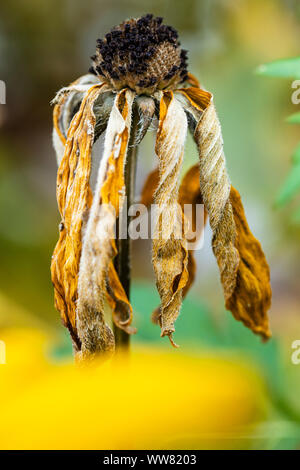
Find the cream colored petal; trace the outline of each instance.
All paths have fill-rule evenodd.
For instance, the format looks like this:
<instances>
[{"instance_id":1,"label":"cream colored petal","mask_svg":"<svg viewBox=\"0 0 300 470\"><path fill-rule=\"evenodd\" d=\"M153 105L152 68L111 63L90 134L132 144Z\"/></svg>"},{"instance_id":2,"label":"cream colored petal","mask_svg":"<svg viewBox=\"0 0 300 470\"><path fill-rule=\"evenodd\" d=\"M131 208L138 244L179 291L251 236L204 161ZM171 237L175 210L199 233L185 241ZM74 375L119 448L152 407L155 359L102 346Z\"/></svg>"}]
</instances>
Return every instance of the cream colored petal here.
<instances>
[{"instance_id":1,"label":"cream colored petal","mask_svg":"<svg viewBox=\"0 0 300 470\"><path fill-rule=\"evenodd\" d=\"M92 74L87 74L85 75L80 77L75 81L68 86L69 87L64 87L59 90L51 102L51 104L57 104L60 100L63 95L68 94L70 93L68 92L73 92L84 93L88 91L90 87L96 84L100 84L103 83L99 78Z\"/></svg>"},{"instance_id":2,"label":"cream colored petal","mask_svg":"<svg viewBox=\"0 0 300 470\"><path fill-rule=\"evenodd\" d=\"M235 246L236 230L231 203L229 199L231 184L227 173L220 122L217 116L212 98L210 103L204 111L195 130L194 138L198 146L200 161L199 167L200 171L200 185L205 207L209 215L210 224L213 232L212 247L218 263L223 287L224 291L225 299L229 298L235 289L237 271L239 260L239 255Z\"/></svg>"},{"instance_id":3,"label":"cream colored petal","mask_svg":"<svg viewBox=\"0 0 300 470\"><path fill-rule=\"evenodd\" d=\"M241 321L254 332L261 335L265 339L270 337L269 321L267 313L271 303L271 293L269 268L260 244L252 234L248 226L243 207L239 194L230 184L226 171L221 128L215 109L212 95L204 90L193 87L180 91L197 110L202 110L203 113L196 126L195 137L199 150L200 162L200 185L205 207L208 212L213 233L212 247L219 266L226 304L226 308L231 311L236 319Z\"/></svg>"},{"instance_id":4,"label":"cream colored petal","mask_svg":"<svg viewBox=\"0 0 300 470\"><path fill-rule=\"evenodd\" d=\"M192 241L195 243L201 238L207 218L207 213L204 207L203 220L203 224L197 223L196 216L196 205L203 205L203 200L200 188L199 169L199 165L197 164L190 168L183 178L179 188L179 203L183 211L186 205L192 206L192 211L188 211L185 215L188 221L188 225L196 236ZM159 182L159 170L157 168L151 172L146 179L142 190L140 203L149 208L154 202L154 194ZM183 290L183 298L186 296L195 279L196 273L196 263L194 257L194 250L189 248L188 257L188 268L189 276L188 281ZM157 323L159 313L156 309L152 317L154 323Z\"/></svg>"},{"instance_id":5,"label":"cream colored petal","mask_svg":"<svg viewBox=\"0 0 300 470\"><path fill-rule=\"evenodd\" d=\"M75 113L76 109L92 87L96 85L101 85L102 83L97 77L91 74L87 74L79 78L68 87L65 87L58 91L55 97L52 101L52 104L55 104L53 116L54 125L53 134L53 145L56 152L58 166L60 164L63 154L61 150L63 145L64 146L66 142L67 135L71 120ZM103 87L102 91L105 91ZM60 139L61 145L59 142Z\"/></svg>"},{"instance_id":6,"label":"cream colored petal","mask_svg":"<svg viewBox=\"0 0 300 470\"><path fill-rule=\"evenodd\" d=\"M57 127L53 127L52 138L53 147L55 151L56 154L57 164L59 166L63 157L65 148L64 143L56 128Z\"/></svg>"},{"instance_id":7,"label":"cream colored petal","mask_svg":"<svg viewBox=\"0 0 300 470\"><path fill-rule=\"evenodd\" d=\"M102 340L107 330L103 330L104 320L104 299L107 294L106 285L109 267L116 253L115 234L116 219L122 208L124 191L124 172L131 122L131 115L134 93L128 90L122 90L116 97L109 119L106 132L103 155L100 163L95 193L84 237L80 266L78 286L77 323L78 333L82 343L82 355L92 352L99 352L112 347L111 341L107 344ZM125 100L125 104L121 105L121 100Z\"/></svg>"},{"instance_id":8,"label":"cream colored petal","mask_svg":"<svg viewBox=\"0 0 300 470\"><path fill-rule=\"evenodd\" d=\"M172 93L165 93L160 102L160 118L156 144L156 152L159 159L159 180L154 199L157 211L153 243L153 265L156 277L156 282L161 301L159 322L161 326L161 336L168 335L172 343L172 334L175 330L174 323L179 314L182 297L182 291L188 280L187 263L188 256L187 243L183 231L183 220L182 211L178 201L179 178L184 152L184 146L187 130L187 120L183 109Z\"/></svg>"}]
</instances>

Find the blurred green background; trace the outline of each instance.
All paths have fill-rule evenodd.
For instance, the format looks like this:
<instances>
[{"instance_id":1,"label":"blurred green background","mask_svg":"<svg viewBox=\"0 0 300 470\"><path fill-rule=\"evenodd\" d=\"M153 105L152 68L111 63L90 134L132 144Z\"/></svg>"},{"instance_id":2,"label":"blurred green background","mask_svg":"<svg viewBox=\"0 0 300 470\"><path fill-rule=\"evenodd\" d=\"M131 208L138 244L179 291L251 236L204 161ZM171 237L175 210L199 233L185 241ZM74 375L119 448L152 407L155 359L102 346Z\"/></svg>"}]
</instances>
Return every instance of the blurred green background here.
<instances>
[{"instance_id":1,"label":"blurred green background","mask_svg":"<svg viewBox=\"0 0 300 470\"><path fill-rule=\"evenodd\" d=\"M25 323L46 325L49 329L58 331L61 338L56 349L56 355L70 351L70 341L60 325L59 316L53 305L53 293L49 269L51 255L58 236L59 217L55 198L56 162L51 140L52 124L51 100L57 90L87 72L97 39L125 18L150 12L161 16L178 30L183 47L189 50L189 69L207 89L214 93L216 105L222 125L229 173L234 186L240 191L252 230L261 241L271 267L273 303L270 315L274 338L265 346L225 311L217 267L210 248L210 231L206 231L204 246L197 254L198 268L197 280L178 320L175 340L184 348L219 348L221 354L243 354L260 369L265 378L270 398L270 417L257 447L293 448L300 446L300 367L291 363L292 342L300 337L300 226L291 215L299 200L280 210L274 208L274 202L290 165L290 157L299 139L299 128L285 123L285 117L299 110L291 101L291 80L265 78L254 73L259 65L279 58L299 55L300 3L296 0L111 0L44 0L9 0L0 6L0 79L6 83L6 105L0 105L0 340L1 328ZM150 323L150 312L158 303L151 267L150 244L140 241L135 243L133 266L133 305L135 312L135 324L140 330L133 341L156 342L168 346L159 336L159 330ZM139 155L138 194L146 174L155 164L152 133L146 137ZM190 138L187 144L185 169L196 160L196 153Z\"/></svg>"}]
</instances>

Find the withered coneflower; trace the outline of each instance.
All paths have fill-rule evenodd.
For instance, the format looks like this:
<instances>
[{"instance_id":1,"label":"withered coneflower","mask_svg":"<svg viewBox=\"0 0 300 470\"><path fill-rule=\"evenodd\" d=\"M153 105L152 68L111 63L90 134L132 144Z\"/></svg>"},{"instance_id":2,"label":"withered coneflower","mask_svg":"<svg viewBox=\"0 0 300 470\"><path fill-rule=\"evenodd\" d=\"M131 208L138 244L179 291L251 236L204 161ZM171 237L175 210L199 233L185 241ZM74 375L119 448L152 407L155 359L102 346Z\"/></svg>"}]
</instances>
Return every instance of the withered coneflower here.
<instances>
[{"instance_id":1,"label":"withered coneflower","mask_svg":"<svg viewBox=\"0 0 300 470\"><path fill-rule=\"evenodd\" d=\"M168 336L173 344L172 336L182 301L193 281L195 274L193 251L188 249L185 232L178 234L178 220L183 217L181 208L186 204L203 204L212 229L212 247L219 267L226 308L254 332L266 339L270 336L267 313L271 299L269 268L260 244L252 234L248 226L239 193L231 184L226 169L221 129L214 105L212 94L201 88L197 79L187 72L187 51L181 49L176 30L162 23L162 19L149 14L140 18L126 21L111 30L103 40L99 39L90 71L69 86L59 91L55 99L53 139L59 166L57 180L57 198L61 218L59 239L53 255L51 268L56 306L70 332L78 359L89 358L100 352L112 352L116 345L125 345L135 329L131 326L132 310L129 299L130 275L129 264L130 240L114 236L117 218L121 216L125 195L129 204L133 202L136 149L154 119L158 119L156 147L159 168L149 175L142 194L142 202L148 205L154 202L158 208L153 246L153 263L161 304L151 318L161 326L161 336ZM199 164L190 169L180 184L180 176L186 135L189 127L199 150ZM95 143L103 132L105 137L95 188L91 184L92 167L96 166L98 149ZM108 325L106 307L108 302L112 316L113 329Z\"/></svg>"}]
</instances>

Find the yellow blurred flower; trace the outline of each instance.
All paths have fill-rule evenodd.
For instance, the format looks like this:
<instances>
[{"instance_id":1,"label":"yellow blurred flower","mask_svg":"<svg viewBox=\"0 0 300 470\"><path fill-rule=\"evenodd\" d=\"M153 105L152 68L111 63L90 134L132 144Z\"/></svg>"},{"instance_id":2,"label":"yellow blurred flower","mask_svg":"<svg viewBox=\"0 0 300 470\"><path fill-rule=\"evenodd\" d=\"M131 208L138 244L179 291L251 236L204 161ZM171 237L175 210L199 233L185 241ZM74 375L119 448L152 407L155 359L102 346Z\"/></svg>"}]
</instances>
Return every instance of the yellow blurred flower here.
<instances>
[{"instance_id":1,"label":"yellow blurred flower","mask_svg":"<svg viewBox=\"0 0 300 470\"><path fill-rule=\"evenodd\" d=\"M193 356L173 351L167 353L155 350L138 348L138 355L134 350L128 359L120 357L91 367L76 367L71 364L60 365L47 361L42 353L45 348L45 337L38 330L12 330L1 335L7 344L7 364L0 366L0 387L1 409L0 448L5 449L144 449L215 448L238 447L242 445L241 436L251 436L256 423L264 416L265 402L263 386L255 372L242 362L207 353Z\"/></svg>"},{"instance_id":2,"label":"yellow blurred flower","mask_svg":"<svg viewBox=\"0 0 300 470\"><path fill-rule=\"evenodd\" d=\"M50 366L46 359L45 351L47 344L47 335L41 330L30 328L21 328L9 328L0 330L0 339L5 345L5 365L0 365L0 385L1 409L2 411L3 405L8 399L20 395L27 387L31 387L38 379L47 372Z\"/></svg>"}]
</instances>

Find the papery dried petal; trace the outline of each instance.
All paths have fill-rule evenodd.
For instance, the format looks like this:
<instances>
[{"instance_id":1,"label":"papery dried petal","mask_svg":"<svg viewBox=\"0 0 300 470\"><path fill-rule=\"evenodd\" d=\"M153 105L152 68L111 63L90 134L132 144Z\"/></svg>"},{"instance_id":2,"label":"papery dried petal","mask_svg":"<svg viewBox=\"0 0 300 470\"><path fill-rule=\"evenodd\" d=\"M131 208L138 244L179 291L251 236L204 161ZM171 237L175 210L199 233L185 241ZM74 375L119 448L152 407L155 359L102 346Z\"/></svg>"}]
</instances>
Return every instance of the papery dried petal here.
<instances>
[{"instance_id":1,"label":"papery dried petal","mask_svg":"<svg viewBox=\"0 0 300 470\"><path fill-rule=\"evenodd\" d=\"M190 87L188 88L176 89L177 94L178 92L185 96L192 106L201 111L203 111L210 105L212 101L212 97L211 93L196 87Z\"/></svg>"},{"instance_id":2,"label":"papery dried petal","mask_svg":"<svg viewBox=\"0 0 300 470\"><path fill-rule=\"evenodd\" d=\"M226 308L231 311L236 319L241 321L255 333L259 334L265 339L270 337L269 323L267 313L271 304L271 292L269 267L259 241L253 236L248 225L239 193L235 188L231 185L230 200L232 206L236 229L236 237L235 246L239 253L240 260L237 273L237 279L234 291L226 302ZM182 181L179 191L179 202L183 208L184 204L202 204L202 197L200 187L200 177L199 166L195 165L187 172ZM153 203L153 196L158 183L159 172L156 168L147 178L143 188L141 202L148 207ZM196 267L193 251L189 250L188 266L189 278L183 290L183 297L185 297L194 280ZM155 323L159 322L160 314L160 309L156 309L153 313L152 318ZM193 218L189 220L195 232L195 219L193 210ZM197 239L201 237L201 232L196 232ZM204 223L208 215L205 210L204 215Z\"/></svg>"},{"instance_id":3,"label":"papery dried petal","mask_svg":"<svg viewBox=\"0 0 300 470\"><path fill-rule=\"evenodd\" d=\"M120 282L116 281L117 275L113 269L111 263L117 252L115 237L116 220L122 208L125 192L124 171L131 124L131 115L134 93L128 90L124 90L117 94L110 116L106 132L103 156L99 168L97 184L84 239L79 275L77 315L77 326L79 335L82 342L82 350L88 352L91 340L95 342L97 337L101 336L104 319L104 301L107 294L110 298L112 291L114 295L110 300L115 302L116 307L121 304L114 299L121 296L117 293L121 291L122 312L114 312L113 317L118 326L129 332L133 332L129 326L132 318L132 308ZM89 325L90 317L89 312L92 312L94 322L98 322L98 333L91 332ZM118 286L118 292L113 291L112 279ZM94 348L102 349L102 344L94 344Z\"/></svg>"},{"instance_id":4,"label":"papery dried petal","mask_svg":"<svg viewBox=\"0 0 300 470\"><path fill-rule=\"evenodd\" d=\"M64 152L64 147L66 142L68 130L72 119L86 92L96 84L100 85L101 83L98 78L93 75L89 74L79 78L68 86L59 90L52 102L55 106L53 112L53 145L56 153L58 166L60 165Z\"/></svg>"},{"instance_id":5,"label":"papery dried petal","mask_svg":"<svg viewBox=\"0 0 300 470\"><path fill-rule=\"evenodd\" d=\"M149 173L143 185L141 196L140 203L148 208L154 203L154 195L159 183L159 170L160 169L156 168L154 170Z\"/></svg>"},{"instance_id":6,"label":"papery dried petal","mask_svg":"<svg viewBox=\"0 0 300 470\"><path fill-rule=\"evenodd\" d=\"M139 115L139 120L137 128L137 133L134 145L138 145L142 141L152 122L155 112L155 101L151 97L143 95L136 98L136 104Z\"/></svg>"},{"instance_id":7,"label":"papery dried petal","mask_svg":"<svg viewBox=\"0 0 300 470\"><path fill-rule=\"evenodd\" d=\"M188 88L184 91L191 104L196 103L196 110L204 110L195 131L195 139L199 148L200 160L200 185L204 203L210 218L210 222L213 232L213 249L219 265L227 309L231 311L236 319L240 320L254 332L259 334L266 339L270 336L267 313L271 302L271 293L269 269L263 252L259 243L252 234L248 226L239 194L230 184L226 171L221 129L212 100L212 96L206 91ZM211 96L211 102L207 105L209 95Z\"/></svg>"},{"instance_id":8,"label":"papery dried petal","mask_svg":"<svg viewBox=\"0 0 300 470\"><path fill-rule=\"evenodd\" d=\"M192 74L188 72L188 77L187 81L191 86L198 87L199 89L200 85L200 84L197 78Z\"/></svg>"},{"instance_id":9,"label":"papery dried petal","mask_svg":"<svg viewBox=\"0 0 300 470\"><path fill-rule=\"evenodd\" d=\"M182 298L182 290L188 281L187 261L188 255L186 242L183 228L182 211L178 203L178 196L179 176L182 163L187 127L187 122L185 114L181 106L174 97L173 92L167 92L161 97L160 105L159 126L156 143L156 152L159 159L159 183L155 193L154 201L157 209L155 230L153 242L153 265L156 277L156 282L161 300L160 314L161 336L168 335L173 345L172 334L175 330L174 323L179 314Z\"/></svg>"},{"instance_id":10,"label":"papery dried petal","mask_svg":"<svg viewBox=\"0 0 300 470\"><path fill-rule=\"evenodd\" d=\"M226 301L226 308L231 311L236 319L241 321L255 333L259 334L265 339L270 338L269 322L267 312L271 304L271 297L270 274L269 267L259 241L253 236L248 225L239 193L234 187L231 187L230 200L232 205L237 233L236 242L236 247L239 253L240 261L237 273L237 279L235 288L232 294Z\"/></svg>"},{"instance_id":11,"label":"papery dried petal","mask_svg":"<svg viewBox=\"0 0 300 470\"><path fill-rule=\"evenodd\" d=\"M72 120L68 134L68 138L66 142L64 155L58 170L57 181L57 201L62 220L60 227L60 236L52 257L51 270L52 279L55 289L55 300L56 308L60 311L64 324L69 328L75 347L80 350L80 340L77 333L76 322L76 307L79 264L81 249L81 235L84 216L91 203L92 196L89 184L89 180L91 164L91 152L93 140L93 131L95 123L95 117L93 111L93 105L101 90L101 85L91 87L82 102L79 110Z\"/></svg>"},{"instance_id":12,"label":"papery dried petal","mask_svg":"<svg viewBox=\"0 0 300 470\"><path fill-rule=\"evenodd\" d=\"M190 168L185 175L181 183L179 190L179 196L178 201L183 211L185 205L192 205L192 211L184 214L188 219L188 225L190 225L195 235L195 240L191 240L193 243L198 241L201 237L207 218L207 213L204 207L203 220L203 225L196 223L196 204L200 205L204 203L200 189L199 172L199 165L197 164ZM154 201L154 194L159 182L159 171L157 167L147 177L142 190L141 199L141 203L147 207L149 207ZM187 267L189 275L188 280L182 292L183 299L186 296L195 279L196 271L196 265L194 255L194 250L189 249L188 254L188 263ZM157 323L161 309L157 309L152 316L152 320Z\"/></svg>"},{"instance_id":13,"label":"papery dried petal","mask_svg":"<svg viewBox=\"0 0 300 470\"><path fill-rule=\"evenodd\" d=\"M107 298L112 310L113 321L117 326L125 331L129 334L136 334L136 328L132 327L130 324L132 320L132 308L127 296L122 285L113 263L111 261L108 272L107 286Z\"/></svg>"},{"instance_id":14,"label":"papery dried petal","mask_svg":"<svg viewBox=\"0 0 300 470\"><path fill-rule=\"evenodd\" d=\"M231 205L229 196L231 185L227 174L225 158L223 150L223 143L220 123L217 116L211 94L200 89L198 93L196 88L185 90L186 94L204 110L195 131L194 137L198 147L199 153L200 185L204 203L209 216L210 224L213 232L212 247L219 267L224 294L226 300L231 296L235 288L239 258L238 252L235 247L236 229ZM210 102L207 106L209 95L211 98Z\"/></svg>"}]
</instances>

